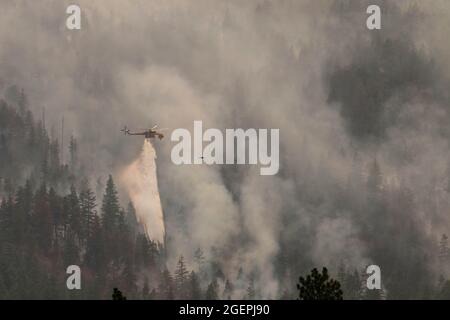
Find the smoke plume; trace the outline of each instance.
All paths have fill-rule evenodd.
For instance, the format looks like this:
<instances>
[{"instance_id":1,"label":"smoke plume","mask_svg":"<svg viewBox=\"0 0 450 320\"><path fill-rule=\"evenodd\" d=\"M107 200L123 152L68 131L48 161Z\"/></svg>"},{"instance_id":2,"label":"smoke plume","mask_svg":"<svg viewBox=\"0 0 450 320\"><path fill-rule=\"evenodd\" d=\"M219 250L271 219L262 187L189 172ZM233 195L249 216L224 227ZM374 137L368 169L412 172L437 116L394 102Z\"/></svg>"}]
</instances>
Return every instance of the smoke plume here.
<instances>
[{"instance_id":1,"label":"smoke plume","mask_svg":"<svg viewBox=\"0 0 450 320\"><path fill-rule=\"evenodd\" d=\"M135 208L138 220L143 226L149 238L161 244L164 244L164 237L165 233L163 212L161 204L158 186L157 173L155 160L156 158L156 152L149 140L145 138L141 154L136 160L126 167L121 175L121 180L127 191L129 196L133 203Z\"/></svg>"},{"instance_id":2,"label":"smoke plume","mask_svg":"<svg viewBox=\"0 0 450 320\"><path fill-rule=\"evenodd\" d=\"M312 0L187 1L183 0L78 0L82 13L82 30L70 31L65 28L65 10L72 1L47 0L35 1L2 0L0 6L0 67L2 80L0 84L15 83L25 88L36 114L46 107L49 123L57 123L64 113L67 128L78 137L86 170L96 177L119 172L139 154L139 141L122 138L119 132L121 126L140 127L156 123L163 127L192 129L193 120L202 120L205 128L280 128L280 171L275 177L259 177L259 171L247 166L175 166L170 159L172 143L167 139L156 145L160 194L165 220L168 267L173 268L182 253L191 267L195 249L201 247L209 261L220 261L224 273L236 281L240 268L253 278L263 297L278 297L281 288L293 288L298 275L326 264L332 271L340 261L359 269L369 263L379 264L385 278L402 284L413 294L420 284L439 275L434 252L439 234L450 231L449 161L450 157L449 105L450 46L448 42L450 1ZM164 239L164 229L156 179L153 148L146 142L142 155L124 173L124 183L151 238ZM366 9L371 3L382 7L382 30L369 31L366 26ZM376 177L371 185L371 191L367 191L368 177Z\"/></svg>"}]
</instances>

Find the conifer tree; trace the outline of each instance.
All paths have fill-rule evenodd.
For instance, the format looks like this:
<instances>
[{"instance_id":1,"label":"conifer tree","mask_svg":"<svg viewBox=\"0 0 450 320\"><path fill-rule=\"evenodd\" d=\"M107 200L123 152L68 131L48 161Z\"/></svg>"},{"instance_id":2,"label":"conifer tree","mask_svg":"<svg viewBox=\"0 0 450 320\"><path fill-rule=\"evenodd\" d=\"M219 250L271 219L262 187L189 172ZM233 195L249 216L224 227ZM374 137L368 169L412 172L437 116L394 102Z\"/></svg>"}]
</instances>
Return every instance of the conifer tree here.
<instances>
[{"instance_id":1,"label":"conifer tree","mask_svg":"<svg viewBox=\"0 0 450 320\"><path fill-rule=\"evenodd\" d=\"M68 226L67 231L72 236L74 240L80 237L81 231L81 223L80 204L77 192L73 183L70 188L70 193L64 199L64 209L66 213Z\"/></svg>"},{"instance_id":2,"label":"conifer tree","mask_svg":"<svg viewBox=\"0 0 450 320\"><path fill-rule=\"evenodd\" d=\"M116 288L113 289L112 300L116 301L120 301L127 300L127 298L123 295L121 291Z\"/></svg>"},{"instance_id":3,"label":"conifer tree","mask_svg":"<svg viewBox=\"0 0 450 320\"><path fill-rule=\"evenodd\" d=\"M93 229L94 225L94 221L97 214L95 209L97 204L96 203L96 199L95 195L91 189L87 185L80 193L79 199L80 201L80 211L82 223L82 229L83 239L87 239L92 236Z\"/></svg>"},{"instance_id":4,"label":"conifer tree","mask_svg":"<svg viewBox=\"0 0 450 320\"><path fill-rule=\"evenodd\" d=\"M101 210L102 214L102 222L104 229L108 232L112 232L117 227L120 213L120 209L119 205L118 196L115 185L113 179L111 175L109 175L105 191L102 202L102 206Z\"/></svg>"},{"instance_id":5,"label":"conifer tree","mask_svg":"<svg viewBox=\"0 0 450 320\"><path fill-rule=\"evenodd\" d=\"M177 266L175 272L175 286L177 297L181 298L182 299L187 299L187 282L189 273L185 266L184 259L183 255L181 255L178 261Z\"/></svg>"},{"instance_id":6,"label":"conifer tree","mask_svg":"<svg viewBox=\"0 0 450 320\"><path fill-rule=\"evenodd\" d=\"M339 282L329 277L327 268L323 268L321 274L315 267L311 272L311 274L305 277L300 277L297 286L298 291L299 289L299 299L304 300L343 300L343 293L340 287Z\"/></svg>"},{"instance_id":7,"label":"conifer tree","mask_svg":"<svg viewBox=\"0 0 450 320\"><path fill-rule=\"evenodd\" d=\"M208 286L206 291L205 298L207 300L217 300L219 299L218 294L218 284L216 279L214 279Z\"/></svg>"},{"instance_id":8,"label":"conifer tree","mask_svg":"<svg viewBox=\"0 0 450 320\"><path fill-rule=\"evenodd\" d=\"M88 237L87 241L85 257L84 261L89 267L94 268L100 270L104 269L106 261L106 257L103 233L103 229L102 229L99 217L96 215L93 220L92 230L92 234Z\"/></svg>"}]
</instances>

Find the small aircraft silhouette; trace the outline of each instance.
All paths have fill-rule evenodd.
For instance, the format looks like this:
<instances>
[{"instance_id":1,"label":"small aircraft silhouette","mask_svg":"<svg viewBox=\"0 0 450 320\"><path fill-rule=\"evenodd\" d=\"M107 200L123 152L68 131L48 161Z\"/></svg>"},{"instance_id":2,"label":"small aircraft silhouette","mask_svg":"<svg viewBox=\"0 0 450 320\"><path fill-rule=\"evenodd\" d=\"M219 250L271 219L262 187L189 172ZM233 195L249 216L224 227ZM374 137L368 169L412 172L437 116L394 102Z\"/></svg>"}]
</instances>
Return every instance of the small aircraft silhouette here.
<instances>
[{"instance_id":1,"label":"small aircraft silhouette","mask_svg":"<svg viewBox=\"0 0 450 320\"><path fill-rule=\"evenodd\" d=\"M161 140L164 136L165 135L160 132L158 132L166 129L161 129L158 131L156 130L158 126L156 125L155 124L152 128L148 129L143 129L146 131L138 132L130 132L130 130L125 125L124 128L120 130L126 135L140 135L145 136L146 140L147 139L158 137Z\"/></svg>"}]
</instances>

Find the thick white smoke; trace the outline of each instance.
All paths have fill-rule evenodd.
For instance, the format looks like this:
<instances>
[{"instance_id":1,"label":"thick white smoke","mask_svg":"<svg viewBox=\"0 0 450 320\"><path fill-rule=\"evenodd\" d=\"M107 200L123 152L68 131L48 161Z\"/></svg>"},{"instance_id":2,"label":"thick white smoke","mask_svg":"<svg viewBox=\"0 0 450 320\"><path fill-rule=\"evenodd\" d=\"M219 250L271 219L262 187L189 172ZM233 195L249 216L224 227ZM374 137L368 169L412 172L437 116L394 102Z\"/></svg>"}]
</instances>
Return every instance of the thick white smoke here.
<instances>
[{"instance_id":1,"label":"thick white smoke","mask_svg":"<svg viewBox=\"0 0 450 320\"><path fill-rule=\"evenodd\" d=\"M156 152L149 140L145 139L140 157L126 167L121 176L122 181L135 208L138 220L143 226L149 238L162 244L164 243L165 230L163 213L160 198L157 179L155 158L156 160Z\"/></svg>"},{"instance_id":2,"label":"thick white smoke","mask_svg":"<svg viewBox=\"0 0 450 320\"><path fill-rule=\"evenodd\" d=\"M450 228L448 193L442 188L449 155L446 109L449 103L421 97L449 91L446 83L409 91L414 68L426 55L408 63L401 54L394 60L378 64L385 51L400 46L369 46L372 35L409 39L400 53L409 53L415 47L423 49L447 77L450 72L450 47L448 42L450 7L448 0L421 1L397 1L405 14L383 12L383 31L370 33L365 23L367 5L379 3L387 11L389 1L313 0L193 1L135 0L78 0L82 10L82 29L76 32L65 29L66 7L72 2L57 0L25 1L1 0L0 9L4 14L0 24L0 84L13 83L23 86L37 115L46 107L47 123L57 123L63 113L66 125L79 139L83 159L94 178L116 172L140 146L120 138L118 128L124 124L139 125L156 122L172 128L191 128L194 120L202 120L208 128L280 128L280 174L274 177L262 177L243 166L236 169L229 166L175 166L170 159L172 145L168 140L158 146L158 170L168 238L173 245L167 256L169 268L183 254L190 268L195 266L189 261L197 247L201 247L209 259L215 258L211 247L224 249L217 254L226 274L256 271L255 283L275 295L278 287L292 286L293 280L277 286L281 263L290 267L289 274L297 275L314 266L329 266L342 260L356 267L371 261L381 264L393 261L414 265L424 256L427 264L432 264L428 248L415 241L445 232ZM157 192L153 152L150 161L138 160L124 170L124 183L150 236L163 238L164 226ZM414 196L412 210L400 210L384 219L379 214L359 210L366 196L363 191L369 165L375 158L380 164L384 178L405 186ZM346 128L371 117L361 111L364 99L341 115L340 108L352 103L354 97L375 94L393 93L382 110L400 110L396 124L387 126L385 139L378 145L356 143ZM384 80L389 73L393 79L406 78L404 85L393 88L383 80L362 90L342 86L350 80L341 75L331 82L329 74L340 75L341 68L350 79L360 73L352 70L369 70ZM348 210L337 204L348 202L339 190L351 190L356 209ZM332 103L327 99L332 88L342 88L337 100ZM153 166L147 179L139 167L139 161ZM397 68L379 68L379 66L406 66L397 76ZM434 180L442 191L437 202L435 193ZM395 232L388 232L385 226L400 226ZM414 222L409 231L405 226L408 221ZM425 73L425 80L436 76ZM400 202L393 198L392 207Z\"/></svg>"}]
</instances>

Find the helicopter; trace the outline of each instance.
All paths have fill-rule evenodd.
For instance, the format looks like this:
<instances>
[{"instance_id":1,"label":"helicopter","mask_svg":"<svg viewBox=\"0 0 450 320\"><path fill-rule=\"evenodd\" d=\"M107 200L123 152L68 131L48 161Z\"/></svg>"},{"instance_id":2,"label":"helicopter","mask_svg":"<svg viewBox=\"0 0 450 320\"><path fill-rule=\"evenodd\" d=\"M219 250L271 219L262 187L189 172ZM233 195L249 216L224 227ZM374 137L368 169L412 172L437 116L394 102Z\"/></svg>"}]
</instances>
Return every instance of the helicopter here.
<instances>
[{"instance_id":1,"label":"helicopter","mask_svg":"<svg viewBox=\"0 0 450 320\"><path fill-rule=\"evenodd\" d=\"M164 138L164 134L159 131L165 130L166 129L161 129L157 130L158 126L156 125L153 126L153 127L149 129L145 129L144 131L138 132L131 132L125 125L124 128L120 130L126 135L140 135L145 137L145 139L157 138L161 139L160 140Z\"/></svg>"}]
</instances>

